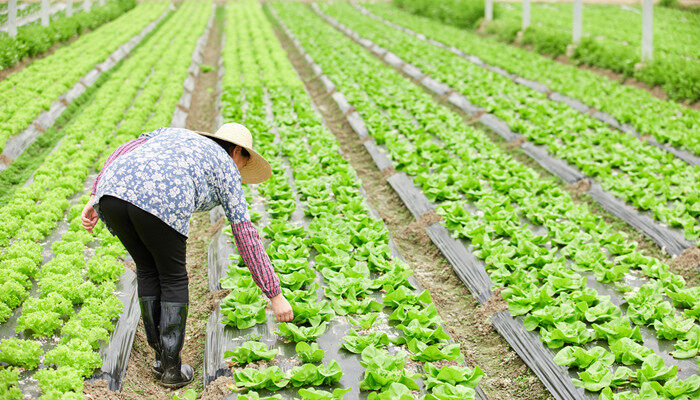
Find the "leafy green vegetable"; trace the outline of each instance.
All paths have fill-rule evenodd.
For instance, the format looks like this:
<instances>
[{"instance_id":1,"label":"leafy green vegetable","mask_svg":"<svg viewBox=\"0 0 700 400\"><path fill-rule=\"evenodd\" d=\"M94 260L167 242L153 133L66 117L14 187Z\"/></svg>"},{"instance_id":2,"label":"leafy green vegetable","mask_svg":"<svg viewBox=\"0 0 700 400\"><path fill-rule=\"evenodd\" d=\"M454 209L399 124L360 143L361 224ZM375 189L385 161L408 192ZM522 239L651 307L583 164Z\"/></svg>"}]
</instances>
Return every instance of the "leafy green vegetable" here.
<instances>
[{"instance_id":1,"label":"leafy green vegetable","mask_svg":"<svg viewBox=\"0 0 700 400\"><path fill-rule=\"evenodd\" d=\"M596 346L587 350L581 347L575 346L569 346L561 349L556 355L553 360L557 365L571 367L576 367L579 369L585 369L595 362L599 362L605 366L612 366L615 360L615 356L601 347Z\"/></svg>"},{"instance_id":2,"label":"leafy green vegetable","mask_svg":"<svg viewBox=\"0 0 700 400\"><path fill-rule=\"evenodd\" d=\"M273 391L279 390L285 387L289 382L289 380L284 372L278 366L273 366L262 369L248 368L233 371L235 383L232 387L233 390L240 390L241 388L256 389L265 389Z\"/></svg>"},{"instance_id":3,"label":"leafy green vegetable","mask_svg":"<svg viewBox=\"0 0 700 400\"><path fill-rule=\"evenodd\" d=\"M476 388L476 387L484 375L483 371L477 366L472 369L468 367L460 366L454 366L446 365L439 368L430 363L425 363L424 367L426 380L425 384L427 390L444 383L451 385L462 385L472 388Z\"/></svg>"},{"instance_id":4,"label":"leafy green vegetable","mask_svg":"<svg viewBox=\"0 0 700 400\"><path fill-rule=\"evenodd\" d=\"M305 363L316 363L320 362L323 358L325 354L324 350L319 348L319 345L316 343L298 342L295 347L295 350L298 354L301 360Z\"/></svg>"},{"instance_id":5,"label":"leafy green vegetable","mask_svg":"<svg viewBox=\"0 0 700 400\"><path fill-rule=\"evenodd\" d=\"M622 339L615 341L610 344L610 349L615 355L615 360L626 365L631 365L642 362L649 355L653 354L653 350L638 344L628 338L622 338Z\"/></svg>"},{"instance_id":6,"label":"leafy green vegetable","mask_svg":"<svg viewBox=\"0 0 700 400\"><path fill-rule=\"evenodd\" d=\"M390 355L387 351L374 348L370 346L364 349L361 354L362 359L360 363L365 369L365 375L363 379L359 384L360 390L380 390L387 387L392 383L400 383L412 390L418 390L418 385L414 380L421 376L418 374L411 374L404 369L406 362L406 353L401 351L394 355Z\"/></svg>"},{"instance_id":7,"label":"leafy green vegetable","mask_svg":"<svg viewBox=\"0 0 700 400\"><path fill-rule=\"evenodd\" d=\"M291 323L280 323L278 326L278 332L275 333L282 336L294 342L303 342L301 341L309 342L314 341L324 333L328 324L327 322L323 322L318 325L308 327L304 326L298 326Z\"/></svg>"},{"instance_id":8,"label":"leafy green vegetable","mask_svg":"<svg viewBox=\"0 0 700 400\"><path fill-rule=\"evenodd\" d=\"M377 331L378 332L372 332L366 335L359 335L353 328L343 339L344 341L341 345L341 347L353 353L360 354L366 347L386 347L390 341L386 333Z\"/></svg>"},{"instance_id":9,"label":"leafy green vegetable","mask_svg":"<svg viewBox=\"0 0 700 400\"><path fill-rule=\"evenodd\" d=\"M678 340L675 345L675 351L671 354L676 358L684 359L687 358L692 358L700 353L700 328L694 327L689 331L684 340Z\"/></svg>"},{"instance_id":10,"label":"leafy green vegetable","mask_svg":"<svg viewBox=\"0 0 700 400\"><path fill-rule=\"evenodd\" d=\"M372 327L379 316L379 312L372 312L374 313L369 313L360 317L360 318L356 319L352 317L349 317L349 322L353 325L361 327L363 329L368 329Z\"/></svg>"},{"instance_id":11,"label":"leafy green vegetable","mask_svg":"<svg viewBox=\"0 0 700 400\"><path fill-rule=\"evenodd\" d=\"M17 387L18 383L19 375L19 370L16 368L0 367L0 393L2 393L3 400L18 400L22 399L22 394L21 390Z\"/></svg>"},{"instance_id":12,"label":"leafy green vegetable","mask_svg":"<svg viewBox=\"0 0 700 400\"><path fill-rule=\"evenodd\" d=\"M63 366L56 369L39 369L34 376L38 380L41 390L45 393L56 392L63 393L72 391L82 393L84 385L84 379L78 370L68 366Z\"/></svg>"},{"instance_id":13,"label":"leafy green vegetable","mask_svg":"<svg viewBox=\"0 0 700 400\"><path fill-rule=\"evenodd\" d=\"M384 389L379 392L371 392L366 399L371 400L414 400L415 398L413 394L409 388L405 385L397 382L392 382L388 387Z\"/></svg>"},{"instance_id":14,"label":"leafy green vegetable","mask_svg":"<svg viewBox=\"0 0 700 400\"><path fill-rule=\"evenodd\" d=\"M91 376L95 369L102 365L102 360L99 354L93 351L92 348L88 342L79 338L75 338L64 344L60 344L50 351L46 353L44 360L44 364L54 364L60 367L65 366L74 367L83 377Z\"/></svg>"},{"instance_id":15,"label":"leafy green vegetable","mask_svg":"<svg viewBox=\"0 0 700 400\"><path fill-rule=\"evenodd\" d=\"M674 365L666 367L661 357L655 354L651 354L645 358L640 369L637 372L637 379L639 382L656 381L666 381L676 376L678 370L678 366Z\"/></svg>"},{"instance_id":16,"label":"leafy green vegetable","mask_svg":"<svg viewBox=\"0 0 700 400\"><path fill-rule=\"evenodd\" d=\"M181 397L176 391L173 396L173 400L196 400L197 396L196 390L192 389L188 389Z\"/></svg>"},{"instance_id":17,"label":"leafy green vegetable","mask_svg":"<svg viewBox=\"0 0 700 400\"><path fill-rule=\"evenodd\" d=\"M422 342L417 339L413 338L406 343L407 348L412 352L411 358L416 361L426 362L442 360L454 360L462 363L464 360L459 344L447 344L442 342L430 345Z\"/></svg>"},{"instance_id":18,"label":"leafy green vegetable","mask_svg":"<svg viewBox=\"0 0 700 400\"><path fill-rule=\"evenodd\" d=\"M276 356L280 351L277 349L269 349L267 345L263 343L254 341L247 341L232 350L227 350L224 354L224 358L232 357L233 362L241 364L246 364L254 361L263 360L270 360Z\"/></svg>"},{"instance_id":19,"label":"leafy green vegetable","mask_svg":"<svg viewBox=\"0 0 700 400\"><path fill-rule=\"evenodd\" d=\"M311 364L304 364L300 366L296 366L291 369L288 374L289 381L294 387L305 386L312 386L331 385L338 382L343 375L340 365L333 359L327 366Z\"/></svg>"},{"instance_id":20,"label":"leafy green vegetable","mask_svg":"<svg viewBox=\"0 0 700 400\"><path fill-rule=\"evenodd\" d=\"M43 354L41 347L39 342L32 340L26 340L14 338L8 338L2 340L0 343L0 362L3 362L13 366L21 367L27 369L33 369L37 367Z\"/></svg>"},{"instance_id":21,"label":"leafy green vegetable","mask_svg":"<svg viewBox=\"0 0 700 400\"><path fill-rule=\"evenodd\" d=\"M343 389L339 388L334 389L332 393L327 391L312 389L314 388L303 388L298 390L298 394L302 400L342 400L346 394L352 389L350 388Z\"/></svg>"}]
</instances>

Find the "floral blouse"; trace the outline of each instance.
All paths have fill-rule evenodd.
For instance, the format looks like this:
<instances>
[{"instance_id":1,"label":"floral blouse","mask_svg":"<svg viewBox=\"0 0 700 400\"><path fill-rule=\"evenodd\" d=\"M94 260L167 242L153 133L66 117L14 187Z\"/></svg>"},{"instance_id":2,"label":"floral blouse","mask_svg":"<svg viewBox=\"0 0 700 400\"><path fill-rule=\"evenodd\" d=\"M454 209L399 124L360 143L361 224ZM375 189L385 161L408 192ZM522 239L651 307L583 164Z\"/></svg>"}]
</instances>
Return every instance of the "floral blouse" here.
<instances>
[{"instance_id":1,"label":"floral blouse","mask_svg":"<svg viewBox=\"0 0 700 400\"><path fill-rule=\"evenodd\" d=\"M187 129L165 127L141 135L137 138L120 146L107 160L93 185L93 207L104 222L99 207L99 199L106 194L124 200L157 217L184 236L188 236L190 219L194 211L207 211L220 204L231 225L239 252L249 268L255 281L269 298L280 294L279 281L265 252L256 228L251 224L240 175L235 163L223 148L210 139Z\"/></svg>"}]
</instances>

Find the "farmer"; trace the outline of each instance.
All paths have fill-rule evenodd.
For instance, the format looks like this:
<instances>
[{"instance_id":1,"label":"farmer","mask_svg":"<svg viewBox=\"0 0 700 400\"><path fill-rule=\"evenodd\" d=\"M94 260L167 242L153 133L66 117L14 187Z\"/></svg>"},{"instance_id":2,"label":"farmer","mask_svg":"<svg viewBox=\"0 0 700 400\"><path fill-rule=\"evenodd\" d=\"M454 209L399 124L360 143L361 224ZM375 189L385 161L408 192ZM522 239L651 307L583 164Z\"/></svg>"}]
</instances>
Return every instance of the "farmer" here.
<instances>
[{"instance_id":1,"label":"farmer","mask_svg":"<svg viewBox=\"0 0 700 400\"><path fill-rule=\"evenodd\" d=\"M186 267L186 243L191 215L195 211L207 211L220 204L229 220L239 253L252 274L252 278L271 302L271 307L278 321L291 321L293 317L291 306L281 293L279 280L264 249L257 230L250 221L242 183L253 184L264 182L272 175L269 163L252 148L252 136L248 129L241 124L227 123L213 134L173 128L162 128L146 133L120 146L106 161L92 188L92 197L82 211L82 225L90 232L100 218L111 232L118 237L135 261L136 266L139 301L148 344L155 350L156 359L151 369L165 387L178 388L193 380L193 367L181 363L180 352L183 346L188 305L188 277Z\"/></svg>"}]
</instances>

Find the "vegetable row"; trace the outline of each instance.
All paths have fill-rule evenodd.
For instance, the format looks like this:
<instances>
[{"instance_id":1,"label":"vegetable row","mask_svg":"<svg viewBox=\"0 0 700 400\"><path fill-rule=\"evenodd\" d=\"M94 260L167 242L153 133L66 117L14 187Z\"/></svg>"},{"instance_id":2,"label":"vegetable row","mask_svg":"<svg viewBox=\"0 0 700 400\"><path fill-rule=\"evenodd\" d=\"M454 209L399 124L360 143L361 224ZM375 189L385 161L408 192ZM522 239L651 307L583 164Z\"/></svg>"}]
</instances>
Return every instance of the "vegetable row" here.
<instances>
[{"instance_id":1,"label":"vegetable row","mask_svg":"<svg viewBox=\"0 0 700 400\"><path fill-rule=\"evenodd\" d=\"M674 227L682 228L687 239L695 241L700 237L700 190L696 184L700 179L700 166L691 166L668 153L641 141L632 134L613 131L606 125L563 104L548 100L544 94L516 83L505 77L476 65L453 53L366 17L347 3L337 2L320 6L328 13L364 37L389 50L434 78L447 84L466 97L469 101L504 120L513 131L520 134L533 143L546 146L550 153L578 167L584 174L597 180L605 190L643 210L648 210L655 219Z\"/></svg>"},{"instance_id":2,"label":"vegetable row","mask_svg":"<svg viewBox=\"0 0 700 400\"><path fill-rule=\"evenodd\" d=\"M43 399L65 399L82 398L83 377L89 377L103 363L96 349L109 339L109 334L114 328L112 320L121 312L121 304L115 296L115 282L123 270L123 265L116 259L125 253L117 238L109 235L102 225L98 225L94 234L85 233L80 221L80 213L88 195L79 198L66 215L67 231L51 244L52 259L42 265L42 244L62 219L73 198L91 184L86 178L93 165L98 166L109 153L103 151L134 137L140 132L167 125L183 90L182 86L198 36L202 33L211 9L208 3L187 2L127 60L111 74L110 79L98 90L93 99L69 125L64 139L37 172L31 184L17 191L11 201L0 210L3 221L3 242L0 248L0 271L2 320L16 316L18 339L8 338L0 341L0 359L10 365L1 372L7 376L16 375L16 368L31 369L42 366L34 375L44 393ZM59 343L44 355L39 343L53 337ZM28 296L33 281L38 285L38 297ZM101 243L92 256L87 248L97 240ZM11 311L22 304L21 314Z\"/></svg>"},{"instance_id":3,"label":"vegetable row","mask_svg":"<svg viewBox=\"0 0 700 400\"><path fill-rule=\"evenodd\" d=\"M0 32L0 69L11 67L26 57L31 57L45 52L56 44L67 40L74 36L79 35L90 29L94 29L105 23L118 17L136 6L136 0L117 0L109 2L103 6L95 6L88 12L75 9L73 16L67 16L64 11L54 15L48 27L37 23L26 25L18 28L17 36L12 38L5 32Z\"/></svg>"},{"instance_id":4,"label":"vegetable row","mask_svg":"<svg viewBox=\"0 0 700 400\"><path fill-rule=\"evenodd\" d=\"M294 309L295 317L292 323L279 323L277 334L295 343L301 364L286 372L274 365L259 369L248 367L234 370L236 389L277 390L290 387L317 386L331 387L341 379L342 371L335 360L323 365L324 352L316 342L332 319L355 315L348 320L359 327L343 339L342 347L349 352L360 354L365 374L359 385L360 390L371 391L369 399L395 399L419 389L416 379L422 375L406 369L408 352L389 350L404 344L415 361L426 362L445 360L463 361L459 346L449 342L428 292L417 293L408 279L412 272L409 267L392 257L387 232L382 223L371 216L361 194L359 182L352 167L338 156L339 149L334 137L323 125L257 3L247 2L240 6L229 6L229 17L242 15L248 24L229 24L224 61L225 68L224 117L228 120L242 120L257 133L256 145L273 165L273 178L256 189L265 199L270 220L262 230L269 241L267 251L280 278L284 293ZM233 291L222 303L222 312L229 316L229 323L240 328L265 321L265 302L260 300L261 294L240 261L231 267L221 285ZM426 399L472 398L481 374L480 370L459 366L436 367L427 363L425 371L429 393ZM272 361L277 351L254 341L248 341L229 353L235 363L246 364L261 360ZM298 389L301 399L341 399L351 388L336 388L331 392L310 388ZM401 322L396 328L404 334L391 340L384 330L369 330L380 325L384 305L394 310L388 318ZM300 218L294 213L298 198L307 223L289 222ZM318 300L317 272L323 277L324 300ZM251 302L257 307L249 321L242 320ZM373 294L381 289L387 292L380 304ZM249 392L239 398L258 399L258 393ZM292 175L294 181L288 181L285 169ZM272 114L265 115L268 103ZM309 258L315 249L312 265Z\"/></svg>"},{"instance_id":5,"label":"vegetable row","mask_svg":"<svg viewBox=\"0 0 700 400\"><path fill-rule=\"evenodd\" d=\"M0 83L0 90L7 99L0 104L0 151L4 147L6 140L11 136L18 134L29 126L32 121L44 110L48 110L51 104L75 85L91 69L104 60L119 47L141 31L146 25L156 19L167 8L167 2L160 1L143 3L118 19L82 36L72 43L59 49L48 57L37 60L22 70L9 76ZM111 5L119 2L110 2Z\"/></svg>"},{"instance_id":6,"label":"vegetable row","mask_svg":"<svg viewBox=\"0 0 700 400\"><path fill-rule=\"evenodd\" d=\"M609 79L605 79L593 72L557 62L521 48L507 45L490 38L484 38L476 34L427 18L414 15L385 3L364 3L363 6L383 18L477 57L491 65L496 66L527 79L545 82L549 88L581 101L591 107L611 114L622 124L630 124L643 135L652 135L659 141L700 155L700 113L696 110L685 107L675 102L660 100L648 92Z\"/></svg>"},{"instance_id":7,"label":"vegetable row","mask_svg":"<svg viewBox=\"0 0 700 400\"><path fill-rule=\"evenodd\" d=\"M641 255L622 233L616 232L584 205L577 204L550 180L542 179L531 169L519 164L492 143L484 133L465 125L459 116L436 104L430 96L329 27L304 6L275 2L275 7L305 48L360 114L377 143L386 147L397 169L411 175L429 199L439 203L445 226L456 236L467 239L484 262L494 285L507 287L502 293L507 300L512 314L526 316L526 327L531 330L538 329L543 342L554 349L588 346L592 342L608 347L614 359L625 364L645 364L644 370L672 370L666 375L628 373L615 385L650 385L662 396L671 393L694 393L700 384L694 377L682 382L675 378L677 368L666 354L666 362L640 344L639 326L653 326L660 340L676 339L676 358L695 358L699 350L697 318L700 290L686 287L683 278L670 272L668 267L655 259ZM608 297L600 295L586 284L588 279L617 283L626 303L626 314ZM582 372L578 384L593 389L589 384L592 370ZM610 365L596 365L597 377L613 373ZM633 288L625 282L640 279L644 276L642 288ZM635 361L627 357L630 353L643 354ZM687 391L676 392L678 386L686 387ZM664 296L674 299L676 309Z\"/></svg>"}]
</instances>

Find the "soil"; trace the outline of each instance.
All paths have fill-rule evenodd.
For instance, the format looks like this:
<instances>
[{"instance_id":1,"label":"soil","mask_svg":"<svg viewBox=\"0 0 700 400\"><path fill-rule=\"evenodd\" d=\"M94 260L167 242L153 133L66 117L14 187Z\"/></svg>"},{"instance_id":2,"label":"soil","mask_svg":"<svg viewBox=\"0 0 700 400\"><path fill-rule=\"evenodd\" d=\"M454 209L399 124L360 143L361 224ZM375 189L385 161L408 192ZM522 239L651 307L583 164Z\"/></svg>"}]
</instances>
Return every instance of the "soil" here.
<instances>
[{"instance_id":1,"label":"soil","mask_svg":"<svg viewBox=\"0 0 700 400\"><path fill-rule=\"evenodd\" d=\"M674 258L671 265L675 267L674 269L686 279L687 286L698 286L700 283L700 274L698 273L700 268L700 248L696 247L692 247L685 250L681 255Z\"/></svg>"},{"instance_id":2,"label":"soil","mask_svg":"<svg viewBox=\"0 0 700 400\"><path fill-rule=\"evenodd\" d=\"M571 194L575 196L579 196L586 192L590 189L591 185L590 181L587 179L583 179L571 184L567 185L566 188Z\"/></svg>"},{"instance_id":3,"label":"soil","mask_svg":"<svg viewBox=\"0 0 700 400\"><path fill-rule=\"evenodd\" d=\"M479 365L486 374L480 385L490 399L552 399L550 395L534 374L484 318L479 305L456 275L447 261L432 243L424 230L405 229L416 221L377 168L358 137L344 118L334 102L327 95L319 79L313 77L312 71L291 43L272 20L277 35L317 107L324 118L324 122L337 138L344 157L355 169L367 194L369 203L376 209L401 253L414 271L415 275L422 287L429 290L444 322L444 327L456 343L460 344L467 363L472 366Z\"/></svg>"},{"instance_id":4,"label":"soil","mask_svg":"<svg viewBox=\"0 0 700 400\"><path fill-rule=\"evenodd\" d=\"M201 373L203 364L204 350L207 321L219 299L226 295L225 291L210 292L208 286L207 263L208 245L214 234L222 228L225 220L222 218L214 224L210 224L209 213L194 213L190 227L190 235L187 241L187 266L189 281L190 306L188 313L185 344L181 353L183 362L192 366L195 372L193 383L179 390L183 392L190 388L200 393L203 388ZM153 351L147 344L142 321L138 326L121 392L110 392L105 381L86 383L84 393L87 398L98 400L111 399L126 400L149 399L172 399L174 391L162 387L150 370L154 357ZM213 131L217 113L214 92L217 83L218 69L218 59L221 49L222 19L216 17L209 38L204 50L202 63L215 66L209 73L200 72L196 78L190 113L186 122L186 128L194 130ZM222 398L222 396L208 398Z\"/></svg>"}]
</instances>

